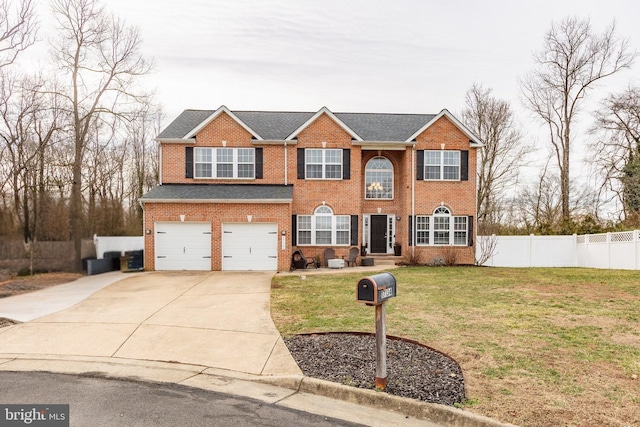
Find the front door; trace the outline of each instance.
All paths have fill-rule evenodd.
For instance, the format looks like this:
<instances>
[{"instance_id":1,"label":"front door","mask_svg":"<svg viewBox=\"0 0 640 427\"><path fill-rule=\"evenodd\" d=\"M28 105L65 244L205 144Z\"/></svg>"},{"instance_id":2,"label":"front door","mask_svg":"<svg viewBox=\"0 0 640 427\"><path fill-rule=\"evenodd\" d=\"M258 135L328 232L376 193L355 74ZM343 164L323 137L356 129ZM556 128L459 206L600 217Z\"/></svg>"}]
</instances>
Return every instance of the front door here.
<instances>
[{"instance_id":1,"label":"front door","mask_svg":"<svg viewBox=\"0 0 640 427\"><path fill-rule=\"evenodd\" d=\"M370 219L371 223L370 248L370 253L387 253L387 215L371 215Z\"/></svg>"}]
</instances>

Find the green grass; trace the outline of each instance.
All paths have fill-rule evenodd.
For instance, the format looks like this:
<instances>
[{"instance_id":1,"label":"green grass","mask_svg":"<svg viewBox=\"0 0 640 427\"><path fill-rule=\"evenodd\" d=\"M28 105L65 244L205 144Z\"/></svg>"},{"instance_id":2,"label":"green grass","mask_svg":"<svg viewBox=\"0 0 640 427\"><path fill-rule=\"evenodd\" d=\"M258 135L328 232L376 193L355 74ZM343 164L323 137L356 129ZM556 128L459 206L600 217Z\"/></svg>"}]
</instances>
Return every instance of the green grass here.
<instances>
[{"instance_id":1,"label":"green grass","mask_svg":"<svg viewBox=\"0 0 640 427\"><path fill-rule=\"evenodd\" d=\"M546 269L542 268L522 269L459 267L398 268L391 272L397 277L398 296L387 303L387 334L416 340L449 354L460 363L468 380L481 385L470 387L468 398L480 409L483 403L520 398L526 387L540 387L539 393L556 394L558 401L577 399L594 390L600 398L614 402L625 398L624 385L610 379L599 385L590 373L593 369L608 369L611 374L627 379L640 373L640 272L570 268ZM298 275L278 276L274 279L271 304L274 321L283 335L332 331L375 331L374 309L355 301L355 286L361 274L309 275L303 280ZM638 379L628 400L637 401ZM485 393L478 388L492 386L496 388ZM525 423L522 417L505 421ZM527 390L526 400L532 399L531 390Z\"/></svg>"}]
</instances>

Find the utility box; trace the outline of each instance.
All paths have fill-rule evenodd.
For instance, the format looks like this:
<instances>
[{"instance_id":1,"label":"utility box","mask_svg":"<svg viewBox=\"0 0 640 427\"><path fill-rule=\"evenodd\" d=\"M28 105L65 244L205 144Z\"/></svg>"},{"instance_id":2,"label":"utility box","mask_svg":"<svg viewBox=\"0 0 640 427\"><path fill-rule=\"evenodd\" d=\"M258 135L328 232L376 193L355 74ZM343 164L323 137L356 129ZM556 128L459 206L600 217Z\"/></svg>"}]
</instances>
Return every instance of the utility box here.
<instances>
[{"instance_id":1,"label":"utility box","mask_svg":"<svg viewBox=\"0 0 640 427\"><path fill-rule=\"evenodd\" d=\"M396 297L397 292L396 279L391 273L385 272L360 279L357 284L356 289L356 300L367 304L368 305L378 305L393 297Z\"/></svg>"}]
</instances>

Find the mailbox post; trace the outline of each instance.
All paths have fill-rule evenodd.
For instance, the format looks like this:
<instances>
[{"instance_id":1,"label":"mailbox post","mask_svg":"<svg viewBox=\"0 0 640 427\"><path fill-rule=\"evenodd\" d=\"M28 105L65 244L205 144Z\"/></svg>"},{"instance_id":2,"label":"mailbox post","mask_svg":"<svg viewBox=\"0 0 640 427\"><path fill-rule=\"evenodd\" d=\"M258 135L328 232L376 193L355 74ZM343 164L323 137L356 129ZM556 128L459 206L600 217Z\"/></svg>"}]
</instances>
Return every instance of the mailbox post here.
<instances>
[{"instance_id":1,"label":"mailbox post","mask_svg":"<svg viewBox=\"0 0 640 427\"><path fill-rule=\"evenodd\" d=\"M396 279L391 273L381 273L373 276L363 278L358 281L356 288L356 301L364 303L369 306L375 306L376 331L376 375L375 382L377 390L384 390L387 385L386 341L386 316L385 303L388 299L396 296Z\"/></svg>"}]
</instances>

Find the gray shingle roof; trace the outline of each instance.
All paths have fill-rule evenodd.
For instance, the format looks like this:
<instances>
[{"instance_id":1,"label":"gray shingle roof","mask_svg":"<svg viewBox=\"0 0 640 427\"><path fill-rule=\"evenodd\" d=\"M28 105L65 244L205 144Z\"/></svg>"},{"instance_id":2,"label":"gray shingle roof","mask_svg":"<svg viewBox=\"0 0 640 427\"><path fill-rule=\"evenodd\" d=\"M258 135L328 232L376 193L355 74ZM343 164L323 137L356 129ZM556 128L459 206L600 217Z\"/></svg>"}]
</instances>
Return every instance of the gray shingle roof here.
<instances>
[{"instance_id":1,"label":"gray shingle roof","mask_svg":"<svg viewBox=\"0 0 640 427\"><path fill-rule=\"evenodd\" d=\"M283 140L315 114L307 112L270 112L248 111L238 111L233 113L265 140Z\"/></svg>"},{"instance_id":2,"label":"gray shingle roof","mask_svg":"<svg viewBox=\"0 0 640 427\"><path fill-rule=\"evenodd\" d=\"M245 201L252 201L261 200L268 201L273 200L274 202L291 201L293 194L293 185L246 184L164 184L155 187L139 199L144 202L154 201L189 200L202 200L203 202L208 200L225 201L236 200Z\"/></svg>"},{"instance_id":3,"label":"gray shingle roof","mask_svg":"<svg viewBox=\"0 0 640 427\"><path fill-rule=\"evenodd\" d=\"M352 113L334 113L339 119L366 141L401 141L403 142L437 115L433 114L396 114Z\"/></svg>"},{"instance_id":4,"label":"gray shingle roof","mask_svg":"<svg viewBox=\"0 0 640 427\"><path fill-rule=\"evenodd\" d=\"M365 141L394 141L403 142L437 115L434 114L396 114L374 113L334 113L336 117L357 134ZM237 117L263 139L268 140L283 140L313 116L316 112L278 112L256 111L232 111ZM182 138L218 110L185 110L158 135L158 139L175 139Z\"/></svg>"},{"instance_id":5,"label":"gray shingle roof","mask_svg":"<svg viewBox=\"0 0 640 427\"><path fill-rule=\"evenodd\" d=\"M163 138L172 139L182 138L186 135L215 112L215 110L185 110L157 136L158 140Z\"/></svg>"}]
</instances>

